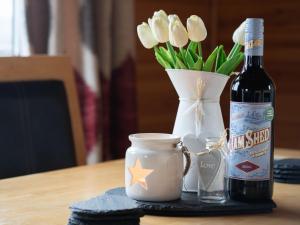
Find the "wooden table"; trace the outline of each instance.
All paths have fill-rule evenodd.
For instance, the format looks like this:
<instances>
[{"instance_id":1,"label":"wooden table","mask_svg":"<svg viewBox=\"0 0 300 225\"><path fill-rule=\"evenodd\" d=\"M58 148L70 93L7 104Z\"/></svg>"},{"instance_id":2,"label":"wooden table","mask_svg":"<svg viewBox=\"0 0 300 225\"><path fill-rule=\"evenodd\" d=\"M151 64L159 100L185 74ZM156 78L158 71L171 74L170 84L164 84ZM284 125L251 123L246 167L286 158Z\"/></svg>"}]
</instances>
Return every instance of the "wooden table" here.
<instances>
[{"instance_id":1,"label":"wooden table","mask_svg":"<svg viewBox=\"0 0 300 225\"><path fill-rule=\"evenodd\" d=\"M53 225L60 225L67 224L67 220L70 212L68 206L74 202L87 199L102 193L108 189L124 185L124 160L118 160L89 166L84 166L44 173L19 177L15 178L0 180L0 225L42 225L46 224ZM216 217L196 217L190 218L145 216L141 221L141 225L158 225L162 224L173 225L206 225L210 224L217 225L238 225L242 224L267 225L300 225L300 185L292 185L275 183L275 188L274 199L279 207L270 214L248 215ZM277 150L277 155L284 156L300 157L300 151L290 150Z\"/></svg>"}]
</instances>

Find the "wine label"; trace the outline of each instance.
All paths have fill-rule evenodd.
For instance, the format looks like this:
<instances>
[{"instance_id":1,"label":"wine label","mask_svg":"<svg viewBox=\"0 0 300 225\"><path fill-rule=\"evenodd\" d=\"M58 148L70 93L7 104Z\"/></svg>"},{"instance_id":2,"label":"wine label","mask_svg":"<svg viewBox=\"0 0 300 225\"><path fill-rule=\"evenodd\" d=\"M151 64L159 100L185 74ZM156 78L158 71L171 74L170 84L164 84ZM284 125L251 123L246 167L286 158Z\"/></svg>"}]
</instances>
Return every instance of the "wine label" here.
<instances>
[{"instance_id":1,"label":"wine label","mask_svg":"<svg viewBox=\"0 0 300 225\"><path fill-rule=\"evenodd\" d=\"M263 56L263 39L252 39L254 38L245 41L245 54L249 56Z\"/></svg>"},{"instance_id":2,"label":"wine label","mask_svg":"<svg viewBox=\"0 0 300 225\"><path fill-rule=\"evenodd\" d=\"M231 100L230 107L230 124L229 159L228 157L229 163L227 173L228 177L241 180L246 180L257 181L270 179L270 165L271 143L271 125L274 115L274 111L271 103L250 103L232 102Z\"/></svg>"}]
</instances>

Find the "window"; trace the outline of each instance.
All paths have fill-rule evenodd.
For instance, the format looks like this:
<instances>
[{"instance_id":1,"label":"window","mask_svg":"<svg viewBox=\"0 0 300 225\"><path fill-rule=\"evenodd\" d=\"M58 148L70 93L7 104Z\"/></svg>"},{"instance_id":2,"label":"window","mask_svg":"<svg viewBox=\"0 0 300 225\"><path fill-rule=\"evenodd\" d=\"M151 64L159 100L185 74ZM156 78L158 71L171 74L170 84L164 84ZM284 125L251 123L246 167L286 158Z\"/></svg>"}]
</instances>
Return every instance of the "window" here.
<instances>
[{"instance_id":1,"label":"window","mask_svg":"<svg viewBox=\"0 0 300 225\"><path fill-rule=\"evenodd\" d=\"M20 55L24 56L30 54L30 48L28 40L26 25L25 10L25 0L2 0L0 6L0 56L10 56L15 55L20 56Z\"/></svg>"},{"instance_id":2,"label":"window","mask_svg":"<svg viewBox=\"0 0 300 225\"><path fill-rule=\"evenodd\" d=\"M6 1L1 1L0 14L0 56L5 56L14 54L13 53L13 4L14 0L4 0Z\"/></svg>"}]
</instances>

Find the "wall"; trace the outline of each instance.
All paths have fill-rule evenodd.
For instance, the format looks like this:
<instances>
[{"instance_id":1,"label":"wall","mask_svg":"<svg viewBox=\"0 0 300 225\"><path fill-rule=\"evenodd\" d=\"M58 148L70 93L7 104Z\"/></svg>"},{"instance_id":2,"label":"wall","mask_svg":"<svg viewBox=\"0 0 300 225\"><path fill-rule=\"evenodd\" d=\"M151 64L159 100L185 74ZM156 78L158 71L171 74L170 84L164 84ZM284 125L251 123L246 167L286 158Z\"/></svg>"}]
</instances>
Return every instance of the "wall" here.
<instances>
[{"instance_id":1,"label":"wall","mask_svg":"<svg viewBox=\"0 0 300 225\"><path fill-rule=\"evenodd\" d=\"M201 16L205 23L208 31L208 36L203 45L204 55L206 55L218 44L224 44L225 48L228 52L232 46L232 33L239 24L247 17L261 17L265 19L265 67L274 80L277 87L276 106L276 121L275 119L276 131L275 136L276 140L275 145L279 147L300 148L300 74L297 69L300 64L300 1L296 0L276 0L268 1L254 0L250 1L230 0L147 0L136 0L136 22L137 24L147 20L155 10L163 9L170 14L178 14L184 22L189 15L194 14ZM178 99L174 90L164 70L156 63L152 51L146 50L137 40L137 91L139 132L171 132L176 114ZM228 127L229 105L229 83L222 94L221 102L225 124Z\"/></svg>"}]
</instances>

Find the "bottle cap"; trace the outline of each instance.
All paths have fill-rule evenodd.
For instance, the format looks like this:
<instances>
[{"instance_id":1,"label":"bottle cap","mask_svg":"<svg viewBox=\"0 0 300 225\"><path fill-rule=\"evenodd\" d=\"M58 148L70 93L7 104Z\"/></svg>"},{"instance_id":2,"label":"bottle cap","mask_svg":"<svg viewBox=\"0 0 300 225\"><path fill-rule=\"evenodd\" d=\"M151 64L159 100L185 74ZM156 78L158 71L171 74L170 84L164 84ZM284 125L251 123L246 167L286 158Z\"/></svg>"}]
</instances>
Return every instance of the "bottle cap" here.
<instances>
[{"instance_id":1,"label":"bottle cap","mask_svg":"<svg viewBox=\"0 0 300 225\"><path fill-rule=\"evenodd\" d=\"M247 18L246 21L245 27L245 31L246 35L248 33L252 33L257 35L265 33L264 32L264 20L261 18Z\"/></svg>"},{"instance_id":2,"label":"bottle cap","mask_svg":"<svg viewBox=\"0 0 300 225\"><path fill-rule=\"evenodd\" d=\"M248 18L246 19L245 30L245 55L254 56L263 56L263 49L264 29L264 20L261 18Z\"/></svg>"}]
</instances>

